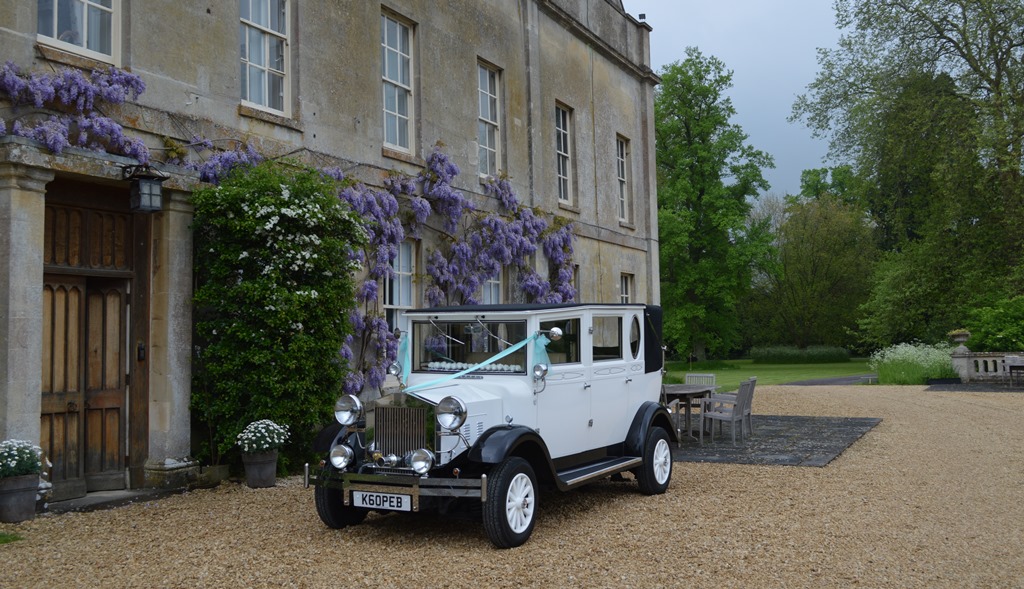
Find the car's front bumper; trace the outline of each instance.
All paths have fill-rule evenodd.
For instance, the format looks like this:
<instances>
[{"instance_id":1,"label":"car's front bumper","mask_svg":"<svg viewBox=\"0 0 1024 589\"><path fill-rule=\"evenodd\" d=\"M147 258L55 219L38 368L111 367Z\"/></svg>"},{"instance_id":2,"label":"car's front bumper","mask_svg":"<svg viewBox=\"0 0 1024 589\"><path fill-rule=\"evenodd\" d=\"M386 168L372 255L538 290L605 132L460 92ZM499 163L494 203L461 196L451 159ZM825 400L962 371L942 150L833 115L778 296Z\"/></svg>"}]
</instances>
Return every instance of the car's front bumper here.
<instances>
[{"instance_id":1,"label":"car's front bumper","mask_svg":"<svg viewBox=\"0 0 1024 589\"><path fill-rule=\"evenodd\" d=\"M487 475L483 474L478 478L438 478L385 474L364 474L332 472L330 468L325 467L311 473L310 464L305 464L304 484L308 488L311 484L342 490L343 500L345 506L352 506L352 491L401 495L407 495L411 497L412 511L419 511L421 497L437 497L477 499L482 502L487 502Z\"/></svg>"}]
</instances>

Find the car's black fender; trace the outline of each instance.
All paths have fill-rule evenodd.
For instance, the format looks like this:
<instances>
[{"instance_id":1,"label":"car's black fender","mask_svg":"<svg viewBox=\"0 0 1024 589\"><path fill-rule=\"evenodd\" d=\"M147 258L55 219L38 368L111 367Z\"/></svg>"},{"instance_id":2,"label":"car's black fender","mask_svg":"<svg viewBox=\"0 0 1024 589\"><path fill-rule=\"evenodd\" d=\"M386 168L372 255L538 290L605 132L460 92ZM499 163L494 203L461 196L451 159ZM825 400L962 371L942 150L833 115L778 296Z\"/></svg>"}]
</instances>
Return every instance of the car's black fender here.
<instances>
[{"instance_id":1,"label":"car's black fender","mask_svg":"<svg viewBox=\"0 0 1024 589\"><path fill-rule=\"evenodd\" d=\"M664 406L657 402L649 401L642 404L632 420L625 442L625 450L627 455L642 456L648 430L652 427L660 427L665 429L673 443L678 442L677 434L670 414Z\"/></svg>"},{"instance_id":2,"label":"car's black fender","mask_svg":"<svg viewBox=\"0 0 1024 589\"><path fill-rule=\"evenodd\" d=\"M469 460L475 462L483 464L497 464L513 454L519 455L540 452L542 458L550 464L550 457L544 441L534 429L520 425L494 427L484 432L476 441L470 449L468 455Z\"/></svg>"},{"instance_id":3,"label":"car's black fender","mask_svg":"<svg viewBox=\"0 0 1024 589\"><path fill-rule=\"evenodd\" d=\"M341 431L342 426L340 423L334 422L323 428L317 435L313 443L313 451L318 454L325 454L330 451L332 445Z\"/></svg>"},{"instance_id":4,"label":"car's black fender","mask_svg":"<svg viewBox=\"0 0 1024 589\"><path fill-rule=\"evenodd\" d=\"M511 425L507 426L496 426L484 432L476 441L467 454L468 460L489 468L500 463L510 456L520 456L531 464L539 480L545 484L553 484L556 479L554 465L546 445L542 438L534 429L520 425Z\"/></svg>"}]
</instances>

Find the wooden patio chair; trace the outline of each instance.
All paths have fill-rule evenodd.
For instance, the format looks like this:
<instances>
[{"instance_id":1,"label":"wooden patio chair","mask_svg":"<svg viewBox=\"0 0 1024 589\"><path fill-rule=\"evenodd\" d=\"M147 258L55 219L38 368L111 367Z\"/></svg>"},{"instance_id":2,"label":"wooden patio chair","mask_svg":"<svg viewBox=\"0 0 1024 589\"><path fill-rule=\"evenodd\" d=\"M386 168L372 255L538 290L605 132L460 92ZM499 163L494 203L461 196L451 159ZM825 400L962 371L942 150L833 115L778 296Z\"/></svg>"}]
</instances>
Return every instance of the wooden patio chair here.
<instances>
[{"instance_id":1,"label":"wooden patio chair","mask_svg":"<svg viewBox=\"0 0 1024 589\"><path fill-rule=\"evenodd\" d=\"M739 423L741 443L744 439L744 422L747 421L752 433L752 423L750 423L750 410L756 378L751 378L742 382L737 393L733 394L718 394L705 398L699 399L701 410L700 444L703 445L704 430L710 425L710 430L711 441L714 442L714 423L719 421L719 430L721 434L724 422L730 423L733 446L736 442L736 424Z\"/></svg>"}]
</instances>

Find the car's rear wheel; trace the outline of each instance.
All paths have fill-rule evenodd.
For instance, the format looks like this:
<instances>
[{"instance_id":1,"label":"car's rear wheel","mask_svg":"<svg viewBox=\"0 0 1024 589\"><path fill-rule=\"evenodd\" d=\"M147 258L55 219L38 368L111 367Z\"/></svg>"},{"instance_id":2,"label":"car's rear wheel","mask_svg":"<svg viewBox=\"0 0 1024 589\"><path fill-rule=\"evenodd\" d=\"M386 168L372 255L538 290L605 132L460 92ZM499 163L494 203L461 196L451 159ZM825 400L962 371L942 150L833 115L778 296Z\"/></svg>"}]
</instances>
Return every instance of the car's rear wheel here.
<instances>
[{"instance_id":1,"label":"car's rear wheel","mask_svg":"<svg viewBox=\"0 0 1024 589\"><path fill-rule=\"evenodd\" d=\"M667 490L671 477L673 463L670 444L668 435L662 427L652 427L649 431L646 439L642 466L634 472L641 492L648 495L662 494Z\"/></svg>"},{"instance_id":2,"label":"car's rear wheel","mask_svg":"<svg viewBox=\"0 0 1024 589\"><path fill-rule=\"evenodd\" d=\"M360 524L365 518L367 514L366 510L344 505L341 490L318 485L314 489L314 496L317 513L322 521L329 527L335 529L340 529L350 525Z\"/></svg>"},{"instance_id":3,"label":"car's rear wheel","mask_svg":"<svg viewBox=\"0 0 1024 589\"><path fill-rule=\"evenodd\" d=\"M483 522L486 533L493 544L499 548L509 548L522 545L531 535L536 518L537 500L537 487L535 474L530 464L520 457L509 457L492 470L488 478L487 500L483 507Z\"/></svg>"}]
</instances>

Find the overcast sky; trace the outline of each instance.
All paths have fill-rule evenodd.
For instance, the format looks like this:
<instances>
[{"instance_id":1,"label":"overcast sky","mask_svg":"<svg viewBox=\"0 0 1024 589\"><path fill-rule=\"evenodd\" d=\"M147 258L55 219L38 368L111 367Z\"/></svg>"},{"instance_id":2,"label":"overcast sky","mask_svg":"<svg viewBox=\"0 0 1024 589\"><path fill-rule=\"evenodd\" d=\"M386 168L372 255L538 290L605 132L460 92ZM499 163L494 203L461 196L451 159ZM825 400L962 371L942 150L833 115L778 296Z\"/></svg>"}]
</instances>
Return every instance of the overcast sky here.
<instances>
[{"instance_id":1,"label":"overcast sky","mask_svg":"<svg viewBox=\"0 0 1024 589\"><path fill-rule=\"evenodd\" d=\"M697 46L704 55L718 57L733 74L733 87L729 94L737 113L732 122L741 126L748 136L748 144L774 156L776 168L763 173L771 185L770 193L798 194L800 174L804 169L823 167L828 143L811 138L810 130L802 123L787 123L794 100L814 78L818 70L816 48L834 48L838 39L831 0L622 0L626 11L635 18L644 13L651 28L651 66L657 72L670 63L684 59L686 46Z\"/></svg>"}]
</instances>

